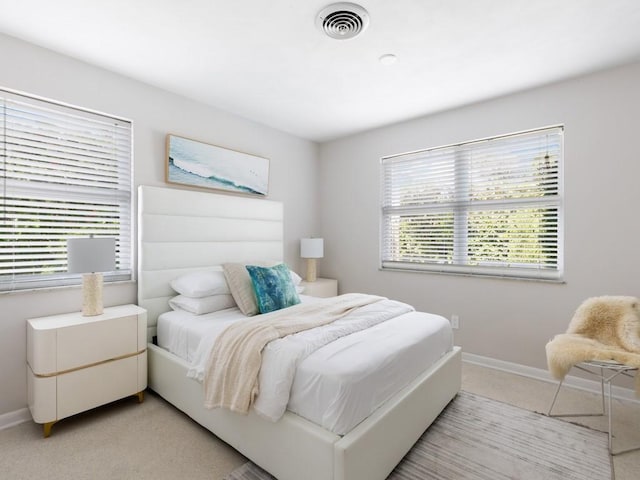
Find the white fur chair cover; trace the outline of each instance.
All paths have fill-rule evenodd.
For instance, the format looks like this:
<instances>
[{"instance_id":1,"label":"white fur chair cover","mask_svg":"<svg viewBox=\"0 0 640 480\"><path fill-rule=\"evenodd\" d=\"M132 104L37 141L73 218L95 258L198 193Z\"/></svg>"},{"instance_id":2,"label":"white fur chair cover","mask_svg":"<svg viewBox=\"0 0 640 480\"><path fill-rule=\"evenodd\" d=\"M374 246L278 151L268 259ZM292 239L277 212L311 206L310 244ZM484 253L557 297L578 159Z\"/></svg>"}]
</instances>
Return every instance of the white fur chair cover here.
<instances>
[{"instance_id":1,"label":"white fur chair cover","mask_svg":"<svg viewBox=\"0 0 640 480\"><path fill-rule=\"evenodd\" d=\"M588 299L577 309L565 334L558 335L546 345L547 362L549 370L553 377L559 380L563 379L574 365L587 360L608 360L635 367L640 368L640 300L634 297L622 296L603 296ZM636 375L636 394L640 396L640 376Z\"/></svg>"}]
</instances>

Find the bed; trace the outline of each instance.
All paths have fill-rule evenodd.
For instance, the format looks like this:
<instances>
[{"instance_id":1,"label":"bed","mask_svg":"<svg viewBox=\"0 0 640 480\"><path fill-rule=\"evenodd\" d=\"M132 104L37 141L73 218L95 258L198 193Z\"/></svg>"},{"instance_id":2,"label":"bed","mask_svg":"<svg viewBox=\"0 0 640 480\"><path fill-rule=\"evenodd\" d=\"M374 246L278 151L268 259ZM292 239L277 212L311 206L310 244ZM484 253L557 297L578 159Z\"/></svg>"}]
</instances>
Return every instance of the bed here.
<instances>
[{"instance_id":1,"label":"bed","mask_svg":"<svg viewBox=\"0 0 640 480\"><path fill-rule=\"evenodd\" d=\"M149 387L169 402L280 480L367 480L384 479L461 388L461 351L454 346L388 399L371 414L344 433L336 433L288 410L276 423L266 420L252 411L247 415L236 414L225 409L205 409L202 384L187 375L192 365L189 361L153 343L158 331L158 317L169 310L168 301L175 293L168 284L171 280L188 272L219 267L225 262L266 261L281 261L283 257L283 205L274 201L141 185L139 189L138 304L148 311L148 339Z\"/></svg>"}]
</instances>

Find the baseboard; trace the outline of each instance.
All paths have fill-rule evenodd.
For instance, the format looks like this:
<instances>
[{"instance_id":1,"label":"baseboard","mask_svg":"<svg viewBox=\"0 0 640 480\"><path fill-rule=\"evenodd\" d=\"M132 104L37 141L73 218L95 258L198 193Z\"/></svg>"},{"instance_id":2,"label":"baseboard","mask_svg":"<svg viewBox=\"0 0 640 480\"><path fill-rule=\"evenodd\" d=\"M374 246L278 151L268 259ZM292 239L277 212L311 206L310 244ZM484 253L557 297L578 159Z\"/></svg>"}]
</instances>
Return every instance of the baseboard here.
<instances>
[{"instance_id":1,"label":"baseboard","mask_svg":"<svg viewBox=\"0 0 640 480\"><path fill-rule=\"evenodd\" d=\"M30 413L28 408L24 408L15 411L0 415L0 430L1 430L32 420L32 417Z\"/></svg>"},{"instance_id":2,"label":"baseboard","mask_svg":"<svg viewBox=\"0 0 640 480\"><path fill-rule=\"evenodd\" d=\"M557 384L557 380L553 378L547 370L527 366L463 352L462 357L463 362L477 365L502 371L551 383ZM601 386L599 381L591 380L570 375L567 375L563 385L580 390L586 391L597 394L601 394ZM617 399L640 403L640 399L637 398L633 389L626 388L612 385L612 396Z\"/></svg>"}]
</instances>

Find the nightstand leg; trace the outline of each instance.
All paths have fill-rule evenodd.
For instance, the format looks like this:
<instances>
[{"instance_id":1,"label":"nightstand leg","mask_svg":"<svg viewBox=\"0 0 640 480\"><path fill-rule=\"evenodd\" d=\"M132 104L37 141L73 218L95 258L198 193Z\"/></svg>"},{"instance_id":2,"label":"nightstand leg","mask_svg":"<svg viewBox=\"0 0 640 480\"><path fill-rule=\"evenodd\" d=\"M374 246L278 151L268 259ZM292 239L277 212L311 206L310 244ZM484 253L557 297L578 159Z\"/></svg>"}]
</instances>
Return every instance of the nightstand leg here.
<instances>
[{"instance_id":1,"label":"nightstand leg","mask_svg":"<svg viewBox=\"0 0 640 480\"><path fill-rule=\"evenodd\" d=\"M51 433L52 427L56 422L57 421L53 421L51 422L47 422L43 424L43 434L44 438L48 438L49 437Z\"/></svg>"},{"instance_id":2,"label":"nightstand leg","mask_svg":"<svg viewBox=\"0 0 640 480\"><path fill-rule=\"evenodd\" d=\"M144 399L144 391L141 391L136 394L139 403L143 403Z\"/></svg>"}]
</instances>

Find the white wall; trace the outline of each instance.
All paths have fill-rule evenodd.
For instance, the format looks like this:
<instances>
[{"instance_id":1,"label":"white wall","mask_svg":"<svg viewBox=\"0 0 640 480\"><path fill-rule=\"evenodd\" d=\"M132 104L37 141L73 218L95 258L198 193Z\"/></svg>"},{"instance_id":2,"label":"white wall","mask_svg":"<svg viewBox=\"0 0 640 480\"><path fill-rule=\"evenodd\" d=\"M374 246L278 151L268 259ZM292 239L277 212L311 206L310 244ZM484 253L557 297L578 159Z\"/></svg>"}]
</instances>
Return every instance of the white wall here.
<instances>
[{"instance_id":1,"label":"white wall","mask_svg":"<svg viewBox=\"0 0 640 480\"><path fill-rule=\"evenodd\" d=\"M339 279L341 292L356 291L376 293L406 301L420 310L438 313L449 318L454 313L460 316L460 329L455 332L455 341L467 352L539 368L546 368L544 345L554 335L564 331L574 310L584 298L603 294L640 295L640 221L640 158L637 150L640 133L640 63L378 129L322 145L320 170L321 230L326 242L323 275ZM545 126L565 124L565 284L467 277L439 274L379 272L379 159L387 155Z\"/></svg>"},{"instance_id":2,"label":"white wall","mask_svg":"<svg viewBox=\"0 0 640 480\"><path fill-rule=\"evenodd\" d=\"M283 201L285 214L285 261L302 273L303 266L299 258L299 238L319 233L317 197L318 148L316 144L152 87L0 34L0 56L4 64L0 72L0 86L49 98L131 119L134 125L134 161L135 185L164 185L165 151L165 134L171 133L270 158L269 199ZM26 407L26 319L41 316L78 310L81 304L80 288L76 287L44 291L0 294L0 415ZM105 305L136 303L136 284L105 285Z\"/></svg>"}]
</instances>

